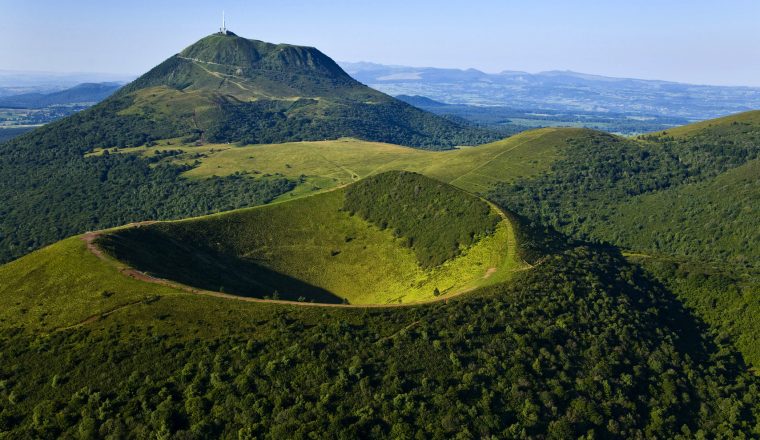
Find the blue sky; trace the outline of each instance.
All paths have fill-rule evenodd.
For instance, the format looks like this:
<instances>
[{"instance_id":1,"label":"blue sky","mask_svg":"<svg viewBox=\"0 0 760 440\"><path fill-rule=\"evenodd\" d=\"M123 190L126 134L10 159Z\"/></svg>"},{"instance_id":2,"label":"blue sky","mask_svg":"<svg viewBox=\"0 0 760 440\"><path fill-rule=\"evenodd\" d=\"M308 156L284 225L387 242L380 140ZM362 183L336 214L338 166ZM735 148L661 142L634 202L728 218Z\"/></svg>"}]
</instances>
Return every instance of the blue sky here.
<instances>
[{"instance_id":1,"label":"blue sky","mask_svg":"<svg viewBox=\"0 0 760 440\"><path fill-rule=\"evenodd\" d=\"M315 46L336 60L377 62L387 64L465 68L473 67L485 71L522 70L531 72L566 69L602 75L671 80L693 83L760 86L760 1L749 0L695 1L642 0L636 1L538 0L404 1L392 0L379 2L331 0L291 1L172 1L0 0L0 69L25 70L99 72L139 74L219 27L221 9L226 10L229 28L243 37Z\"/></svg>"}]
</instances>

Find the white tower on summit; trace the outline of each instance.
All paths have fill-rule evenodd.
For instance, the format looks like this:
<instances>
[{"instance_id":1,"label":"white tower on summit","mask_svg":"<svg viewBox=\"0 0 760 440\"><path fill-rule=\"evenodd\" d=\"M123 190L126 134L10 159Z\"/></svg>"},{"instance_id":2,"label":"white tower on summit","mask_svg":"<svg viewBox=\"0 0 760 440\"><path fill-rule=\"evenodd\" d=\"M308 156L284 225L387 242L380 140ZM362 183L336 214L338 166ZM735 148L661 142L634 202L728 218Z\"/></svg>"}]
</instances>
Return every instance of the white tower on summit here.
<instances>
[{"instance_id":1,"label":"white tower on summit","mask_svg":"<svg viewBox=\"0 0 760 440\"><path fill-rule=\"evenodd\" d=\"M220 33L224 35L225 33L226 35L227 31L225 23L225 13L223 9L222 18L222 25L220 29Z\"/></svg>"}]
</instances>

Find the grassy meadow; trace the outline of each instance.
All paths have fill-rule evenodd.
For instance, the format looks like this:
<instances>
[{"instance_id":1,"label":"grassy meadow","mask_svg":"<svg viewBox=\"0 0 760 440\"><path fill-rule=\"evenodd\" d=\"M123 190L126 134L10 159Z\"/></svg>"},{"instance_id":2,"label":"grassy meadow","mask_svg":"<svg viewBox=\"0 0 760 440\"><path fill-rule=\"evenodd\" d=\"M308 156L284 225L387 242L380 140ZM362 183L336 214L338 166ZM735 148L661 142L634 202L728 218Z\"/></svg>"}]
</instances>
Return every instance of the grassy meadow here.
<instances>
[{"instance_id":1,"label":"grassy meadow","mask_svg":"<svg viewBox=\"0 0 760 440\"><path fill-rule=\"evenodd\" d=\"M485 192L498 182L511 182L519 178L527 178L549 169L550 165L561 156L568 139L583 133L585 129L545 128L526 132L495 142L475 147L462 147L453 150L432 151L409 148L397 145L352 139L260 145L210 144L199 146L183 144L181 139L171 139L158 142L154 145L114 150L110 148L109 153L138 154L146 158L194 166L183 175L190 178L203 178L228 176L236 173L257 174L278 174L293 178L302 178L302 183L292 192L280 198L287 198L347 184L367 176L391 170L413 171L475 193ZM92 155L103 155L103 149L93 151Z\"/></svg>"}]
</instances>

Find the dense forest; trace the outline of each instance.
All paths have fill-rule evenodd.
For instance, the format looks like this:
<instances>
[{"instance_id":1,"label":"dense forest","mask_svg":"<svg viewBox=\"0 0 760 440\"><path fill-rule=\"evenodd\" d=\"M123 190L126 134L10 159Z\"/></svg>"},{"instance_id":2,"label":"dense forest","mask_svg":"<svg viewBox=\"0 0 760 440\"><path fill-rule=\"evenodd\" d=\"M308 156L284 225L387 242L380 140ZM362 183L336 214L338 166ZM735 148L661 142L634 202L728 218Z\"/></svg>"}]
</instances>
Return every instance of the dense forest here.
<instances>
[{"instance_id":1,"label":"dense forest","mask_svg":"<svg viewBox=\"0 0 760 440\"><path fill-rule=\"evenodd\" d=\"M494 232L499 216L493 212L487 203L454 187L441 183L436 183L430 178L412 172L387 172L361 180L347 188L344 208L351 214L356 214L383 229L390 228L395 236L404 238L407 244L415 253L420 264L426 268L436 266L460 254L462 250L481 238Z\"/></svg>"},{"instance_id":2,"label":"dense forest","mask_svg":"<svg viewBox=\"0 0 760 440\"><path fill-rule=\"evenodd\" d=\"M722 340L733 343L741 353L745 361L757 372L760 365L760 326L757 319L760 309L757 299L760 294L760 276L755 273L750 273L729 265L712 264L664 256L655 257L633 256L634 260L660 281L697 315L710 324L712 333Z\"/></svg>"},{"instance_id":3,"label":"dense forest","mask_svg":"<svg viewBox=\"0 0 760 440\"><path fill-rule=\"evenodd\" d=\"M324 106L316 99L300 99L294 102L273 100L261 100L244 103L220 99L220 108L213 121L204 132L205 139L214 142L237 142L243 144L278 143L297 141L312 141L350 137L364 140L386 142L432 150L446 150L458 145L477 145L498 140L501 135L471 126L466 122L457 123L419 110L401 101L391 101L380 104L343 101L334 106Z\"/></svg>"},{"instance_id":4,"label":"dense forest","mask_svg":"<svg viewBox=\"0 0 760 440\"><path fill-rule=\"evenodd\" d=\"M70 143L62 143L51 149L16 148L15 140L0 146L0 193L5 201L0 206L0 261L4 262L67 236L86 231L119 225L134 221L154 219L180 218L264 203L293 188L297 182L277 176L260 177L255 179L240 175L202 180L187 180L180 175L188 168L165 165L151 167L148 162L131 155L107 155L100 157L84 158L78 151L66 151ZM27 142L36 138L34 132L20 142Z\"/></svg>"},{"instance_id":5,"label":"dense forest","mask_svg":"<svg viewBox=\"0 0 760 440\"><path fill-rule=\"evenodd\" d=\"M747 373L741 360L723 340L708 337L703 324L688 313L667 289L612 249L587 245L550 234L534 234L533 252L552 244L554 250L508 284L492 287L447 303L385 310L313 308L241 303L233 313L228 301L201 297L156 297L92 323L46 335L30 333L21 328L3 330L0 336L0 396L6 403L0 413L0 429L15 437L204 438L217 436L247 438L569 438L751 438L760 434L758 379Z\"/></svg>"},{"instance_id":6,"label":"dense forest","mask_svg":"<svg viewBox=\"0 0 760 440\"><path fill-rule=\"evenodd\" d=\"M760 231L757 227L759 187L760 126L757 112L676 130L674 135L666 132L634 139L627 139L591 132L567 149L564 158L554 163L550 171L530 179L523 179L512 185L499 185L488 196L499 204L510 208L538 224L551 225L576 238L611 244L634 252L632 257L668 288L725 340L733 342L750 365L760 367L760 356L756 342L760 332L756 317L760 311L757 296L760 291Z\"/></svg>"}]
</instances>

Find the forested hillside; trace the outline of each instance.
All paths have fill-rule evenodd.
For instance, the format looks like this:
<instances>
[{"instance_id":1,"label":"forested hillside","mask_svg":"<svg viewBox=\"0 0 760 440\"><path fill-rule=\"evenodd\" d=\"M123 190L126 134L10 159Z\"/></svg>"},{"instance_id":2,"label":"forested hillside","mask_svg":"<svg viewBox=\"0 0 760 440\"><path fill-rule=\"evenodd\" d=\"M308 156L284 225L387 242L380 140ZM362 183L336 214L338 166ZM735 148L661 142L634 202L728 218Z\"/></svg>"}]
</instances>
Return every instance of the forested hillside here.
<instances>
[{"instance_id":1,"label":"forested hillside","mask_svg":"<svg viewBox=\"0 0 760 440\"><path fill-rule=\"evenodd\" d=\"M511 282L438 305L380 310L322 309L239 303L232 314L228 300L180 295L156 297L82 326L45 335L31 333L6 321L0 337L0 395L7 403L0 414L0 428L15 437L159 435L176 438L223 436L293 438L323 437L404 438L500 437L505 438L749 438L758 435L758 379L748 374L730 346L705 336L702 326L663 287L612 250L587 246L560 237L549 240L557 250ZM532 249L547 251L538 235Z\"/></svg>"},{"instance_id":2,"label":"forested hillside","mask_svg":"<svg viewBox=\"0 0 760 440\"><path fill-rule=\"evenodd\" d=\"M507 206L535 222L555 227L575 237L618 246L635 252L633 257L649 269L723 338L736 344L747 362L756 367L760 364L756 341L760 330L755 318L760 312L756 297L760 292L760 231L757 226L760 195L758 156L760 152L760 112L752 112L633 139L626 139L592 132L574 141L575 147L566 149L566 156L553 164L551 170L539 176L497 186L488 196L503 206Z\"/></svg>"},{"instance_id":3,"label":"forested hillside","mask_svg":"<svg viewBox=\"0 0 760 440\"><path fill-rule=\"evenodd\" d=\"M134 145L140 145L151 140L188 136L194 139L216 142L275 143L304 140L322 140L351 136L366 140L388 142L429 149L446 149L458 145L474 145L497 139L494 133L460 125L407 104L363 85L352 78L328 57L315 48L271 43L246 39L228 33L207 36L157 66L119 91L107 104L115 107L117 111L109 114L112 119L99 122L104 131L111 131L121 124L118 130L125 135L142 136ZM121 123L124 117L159 126L163 132L153 132ZM131 144L116 143L108 146L127 146Z\"/></svg>"},{"instance_id":4,"label":"forested hillside","mask_svg":"<svg viewBox=\"0 0 760 440\"><path fill-rule=\"evenodd\" d=\"M706 124L687 136L671 136L666 132L633 140L591 131L573 141L574 147L566 149L566 157L555 162L549 171L537 177L524 179L514 184L501 184L490 193L491 198L529 218L538 220L580 238L616 244L629 249L658 252L716 261L728 259L757 268L759 260L760 236L754 225L758 208L756 203L758 191L755 159L760 155L760 111L711 125Z\"/></svg>"}]
</instances>

